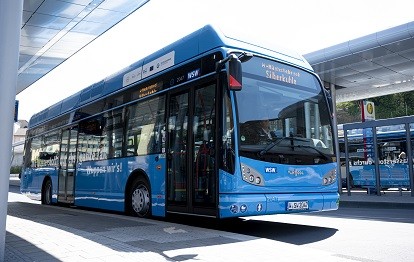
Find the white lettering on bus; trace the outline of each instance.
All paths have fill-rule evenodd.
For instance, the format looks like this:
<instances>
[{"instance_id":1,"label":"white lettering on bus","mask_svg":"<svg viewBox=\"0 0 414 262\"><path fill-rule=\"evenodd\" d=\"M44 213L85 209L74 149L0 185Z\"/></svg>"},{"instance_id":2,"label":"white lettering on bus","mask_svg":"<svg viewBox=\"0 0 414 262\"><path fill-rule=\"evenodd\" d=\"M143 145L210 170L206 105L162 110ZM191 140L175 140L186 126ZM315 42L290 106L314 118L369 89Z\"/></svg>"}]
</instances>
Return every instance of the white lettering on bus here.
<instances>
[{"instance_id":1,"label":"white lettering on bus","mask_svg":"<svg viewBox=\"0 0 414 262\"><path fill-rule=\"evenodd\" d=\"M91 175L107 173L121 173L122 171L122 163L114 163L114 164L103 166L98 166L94 167L90 166L87 166L85 170L86 170L87 175Z\"/></svg>"}]
</instances>

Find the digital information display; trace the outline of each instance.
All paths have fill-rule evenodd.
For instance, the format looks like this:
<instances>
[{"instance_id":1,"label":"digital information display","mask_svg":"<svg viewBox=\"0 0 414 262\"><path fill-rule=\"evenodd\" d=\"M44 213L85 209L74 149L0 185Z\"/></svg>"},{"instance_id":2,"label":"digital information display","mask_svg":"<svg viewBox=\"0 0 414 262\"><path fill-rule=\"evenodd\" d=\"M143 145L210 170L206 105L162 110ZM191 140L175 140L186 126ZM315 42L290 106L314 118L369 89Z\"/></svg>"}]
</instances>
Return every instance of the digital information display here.
<instances>
[{"instance_id":1,"label":"digital information display","mask_svg":"<svg viewBox=\"0 0 414 262\"><path fill-rule=\"evenodd\" d=\"M157 92L162 88L163 84L162 82L157 82L157 83L149 85L149 86L144 87L139 90L139 98L140 98L153 94Z\"/></svg>"},{"instance_id":2,"label":"digital information display","mask_svg":"<svg viewBox=\"0 0 414 262\"><path fill-rule=\"evenodd\" d=\"M301 75L299 71L295 71L286 67L282 66L274 65L276 64L270 63L262 62L262 68L265 70L265 74L266 78L291 84L296 85L297 83L298 78L300 78L300 74Z\"/></svg>"},{"instance_id":3,"label":"digital information display","mask_svg":"<svg viewBox=\"0 0 414 262\"><path fill-rule=\"evenodd\" d=\"M315 82L316 78L312 74L298 68L289 65L266 59L257 57L253 57L252 59L247 62L243 63L243 72L246 73L255 75L266 79L270 82L275 82L281 84L287 84L299 87L300 86L313 89L317 88Z\"/></svg>"}]
</instances>

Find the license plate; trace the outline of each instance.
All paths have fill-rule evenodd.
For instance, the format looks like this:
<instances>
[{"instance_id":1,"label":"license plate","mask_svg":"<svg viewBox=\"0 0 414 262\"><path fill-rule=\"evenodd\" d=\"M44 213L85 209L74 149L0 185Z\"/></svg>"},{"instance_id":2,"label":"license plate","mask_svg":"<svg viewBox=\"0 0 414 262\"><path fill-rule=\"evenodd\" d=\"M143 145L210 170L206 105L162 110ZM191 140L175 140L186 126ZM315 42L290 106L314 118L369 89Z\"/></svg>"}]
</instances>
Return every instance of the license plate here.
<instances>
[{"instance_id":1,"label":"license plate","mask_svg":"<svg viewBox=\"0 0 414 262\"><path fill-rule=\"evenodd\" d=\"M287 210L308 210L309 208L308 201L297 201L293 202L287 202Z\"/></svg>"}]
</instances>

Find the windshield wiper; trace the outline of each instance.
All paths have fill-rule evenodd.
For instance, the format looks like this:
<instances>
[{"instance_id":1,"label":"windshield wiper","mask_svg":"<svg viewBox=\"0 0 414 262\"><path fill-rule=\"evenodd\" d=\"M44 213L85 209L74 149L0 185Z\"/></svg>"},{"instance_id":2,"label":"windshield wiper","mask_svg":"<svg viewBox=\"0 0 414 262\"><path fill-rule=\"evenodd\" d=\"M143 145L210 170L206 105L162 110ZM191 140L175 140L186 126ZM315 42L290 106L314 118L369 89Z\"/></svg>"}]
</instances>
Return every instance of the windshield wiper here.
<instances>
[{"instance_id":1,"label":"windshield wiper","mask_svg":"<svg viewBox=\"0 0 414 262\"><path fill-rule=\"evenodd\" d=\"M291 146L293 147L294 146L293 141L306 141L306 139L289 136L291 137L285 137L275 138L279 140L273 142L269 144L262 150L258 153L260 157L261 156L262 156L268 152L274 147L281 143L283 141L287 140L291 142Z\"/></svg>"},{"instance_id":2,"label":"windshield wiper","mask_svg":"<svg viewBox=\"0 0 414 262\"><path fill-rule=\"evenodd\" d=\"M292 145L292 147L301 148L307 148L312 149L321 155L325 160L329 160L330 159L329 155L328 155L320 150L312 146L306 145Z\"/></svg>"}]
</instances>

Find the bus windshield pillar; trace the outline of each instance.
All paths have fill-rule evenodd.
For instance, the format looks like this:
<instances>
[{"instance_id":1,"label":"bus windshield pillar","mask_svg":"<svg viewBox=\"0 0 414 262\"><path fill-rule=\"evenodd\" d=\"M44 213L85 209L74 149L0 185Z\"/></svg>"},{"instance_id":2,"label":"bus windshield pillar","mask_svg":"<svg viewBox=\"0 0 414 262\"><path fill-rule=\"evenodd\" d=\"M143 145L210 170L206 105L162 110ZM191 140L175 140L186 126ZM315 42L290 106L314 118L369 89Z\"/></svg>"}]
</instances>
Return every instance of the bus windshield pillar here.
<instances>
[{"instance_id":1,"label":"bus windshield pillar","mask_svg":"<svg viewBox=\"0 0 414 262\"><path fill-rule=\"evenodd\" d=\"M335 155L337 156L336 160L337 164L337 173L339 178L338 181L338 192L342 194L342 185L341 176L342 178L341 170L340 165L341 167L340 158L339 142L338 137L338 126L337 119L336 114L337 116L336 107L336 93L335 84L331 83L329 89L331 93L332 101L332 106L333 122L333 134L335 146ZM349 186L348 187L348 195L350 195ZM348 178L348 174L349 170L347 170L347 176ZM348 163L348 159L346 159L346 163ZM346 142L346 137L345 140Z\"/></svg>"},{"instance_id":2,"label":"bus windshield pillar","mask_svg":"<svg viewBox=\"0 0 414 262\"><path fill-rule=\"evenodd\" d=\"M0 261L4 261L6 226L8 189L9 185L11 152L12 148L13 121L16 90L19 49L20 31L23 8L23 0L17 0L13 1L0 1L0 30L0 57L0 85L1 89L0 102L0 123L2 123L2 128L0 128L0 160L0 251Z\"/></svg>"},{"instance_id":3,"label":"bus windshield pillar","mask_svg":"<svg viewBox=\"0 0 414 262\"><path fill-rule=\"evenodd\" d=\"M305 116L305 120L306 134L306 138L311 138L311 117L310 108L310 104L309 102L305 102L304 104Z\"/></svg>"}]
</instances>

